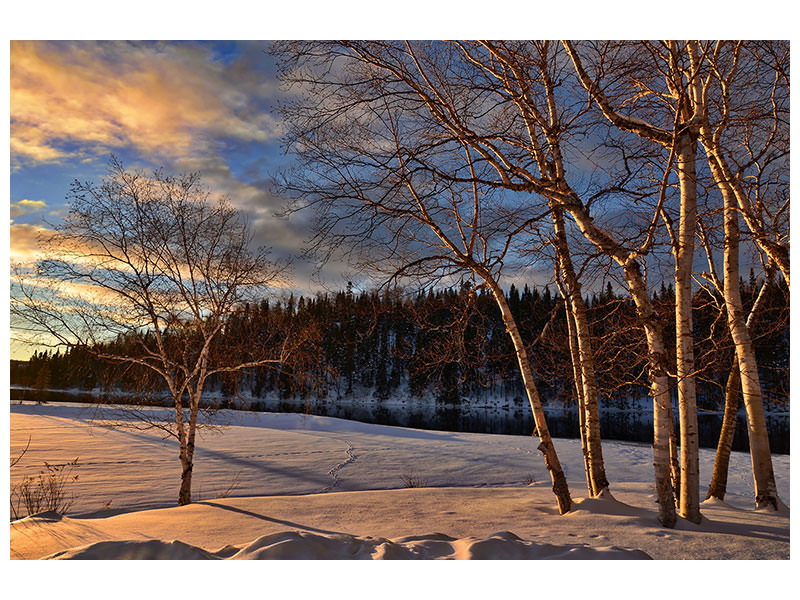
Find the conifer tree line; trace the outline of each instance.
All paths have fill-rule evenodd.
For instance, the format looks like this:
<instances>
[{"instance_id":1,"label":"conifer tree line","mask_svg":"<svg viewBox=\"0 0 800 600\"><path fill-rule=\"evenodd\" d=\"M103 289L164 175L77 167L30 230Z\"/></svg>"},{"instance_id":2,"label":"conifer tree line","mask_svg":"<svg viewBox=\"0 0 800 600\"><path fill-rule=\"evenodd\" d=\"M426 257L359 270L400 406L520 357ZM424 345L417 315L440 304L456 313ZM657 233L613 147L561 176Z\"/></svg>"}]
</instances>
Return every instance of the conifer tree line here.
<instances>
[{"instance_id":1,"label":"conifer tree line","mask_svg":"<svg viewBox=\"0 0 800 600\"><path fill-rule=\"evenodd\" d=\"M216 379L209 384L225 398L259 399L271 394L284 398L321 398L334 399L371 396L380 401L399 393L450 404L491 395L511 400L524 394L512 347L496 305L488 293L465 286L412 293L344 290L337 293L245 304L231 315L215 351L226 352L241 346L241 338L268 340L267 347L278 353L287 336L302 336L303 344L282 365L257 367ZM646 356L642 327L637 325L634 306L608 283L604 290L586 297L598 365L597 376L603 405L623 407L629 398L643 398L647 395ZM537 340L530 348L533 370L542 383L542 397L551 402L575 404L563 298L549 288L524 285L521 292L513 283L505 295L526 340ZM61 352L35 352L28 361L11 361L11 384L41 389L108 389L153 393L142 383L149 379L145 368L121 370L85 348L77 347ZM764 324L754 342L768 406L785 407L788 402L789 326L788 294L782 280L771 280L761 315ZM721 411L727 379L733 359L733 345L726 328L720 322L715 299L702 289L694 295L695 331L702 383L701 408ZM674 320L674 293L668 284L653 293L653 300L666 326ZM135 354L135 342L121 338L107 345L103 353ZM754 277L741 284L746 306L753 303L761 282ZM674 345L667 351L674 356Z\"/></svg>"}]
</instances>

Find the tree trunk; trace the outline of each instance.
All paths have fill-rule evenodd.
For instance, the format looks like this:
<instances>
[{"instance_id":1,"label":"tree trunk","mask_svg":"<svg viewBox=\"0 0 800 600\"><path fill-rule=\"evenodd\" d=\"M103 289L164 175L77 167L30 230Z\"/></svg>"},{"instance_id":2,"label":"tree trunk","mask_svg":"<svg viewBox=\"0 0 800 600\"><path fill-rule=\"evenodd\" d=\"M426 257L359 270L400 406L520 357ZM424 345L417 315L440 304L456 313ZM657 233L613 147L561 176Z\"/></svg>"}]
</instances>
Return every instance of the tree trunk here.
<instances>
[{"instance_id":1,"label":"tree trunk","mask_svg":"<svg viewBox=\"0 0 800 600\"><path fill-rule=\"evenodd\" d=\"M650 391L654 406L654 461L655 487L659 505L659 522L666 527L673 527L676 523L674 494L670 479L670 460L669 451L670 443L671 403L666 368L666 359L662 329L652 305L642 273L640 265L617 243L603 230L598 227L580 202L576 201L568 208L585 237L594 243L596 247L615 260L623 269L625 279L636 307L637 315L645 330L648 352Z\"/></svg>"},{"instance_id":2,"label":"tree trunk","mask_svg":"<svg viewBox=\"0 0 800 600\"><path fill-rule=\"evenodd\" d=\"M188 449L183 449L180 456L181 468L181 481L178 498L178 505L181 506L187 505L191 503L191 493L193 462L193 455L189 454Z\"/></svg>"},{"instance_id":3,"label":"tree trunk","mask_svg":"<svg viewBox=\"0 0 800 600\"><path fill-rule=\"evenodd\" d=\"M191 478L193 466L193 457L188 450L188 443L186 429L186 424L183 419L182 394L182 390L174 393L173 401L175 409L175 413L176 427L178 435L179 449L179 458L181 466L181 480L178 497L178 505L181 506L191 503Z\"/></svg>"},{"instance_id":4,"label":"tree trunk","mask_svg":"<svg viewBox=\"0 0 800 600\"><path fill-rule=\"evenodd\" d=\"M659 522L666 527L674 527L676 520L675 491L672 484L670 455L671 437L673 430L672 405L666 368L666 355L662 331L637 263L628 263L625 268L625 277L635 303L637 314L644 325L649 355L649 370L650 392L653 399L654 413L654 472L656 493L659 506Z\"/></svg>"},{"instance_id":5,"label":"tree trunk","mask_svg":"<svg viewBox=\"0 0 800 600\"><path fill-rule=\"evenodd\" d=\"M574 322L574 331L577 344L577 355L583 389L586 449L588 453L588 460L591 483L590 490L592 496L597 496L608 489L609 484L605 473L600 432L599 406L598 399L599 392L594 367L594 357L585 303L582 296L580 283L574 270L569 251L562 209L555 204L551 204L555 233L555 246L560 269L567 292L566 300L569 304Z\"/></svg>"},{"instance_id":6,"label":"tree trunk","mask_svg":"<svg viewBox=\"0 0 800 600\"><path fill-rule=\"evenodd\" d=\"M673 490L681 490L681 465L679 453L678 434L675 428L675 422L671 394L665 418L668 424L669 432L669 455L671 484ZM679 496L675 496L675 506L676 510L680 511L679 500Z\"/></svg>"},{"instance_id":7,"label":"tree trunk","mask_svg":"<svg viewBox=\"0 0 800 600\"><path fill-rule=\"evenodd\" d=\"M743 400L747 414L749 442L755 487L756 508L771 507L777 511L778 503L767 430L763 407L763 402L757 364L750 335L745 320L739 285L739 219L734 197L724 185L724 218L725 222L724 267L724 294L730 332L735 346L741 384Z\"/></svg>"},{"instance_id":8,"label":"tree trunk","mask_svg":"<svg viewBox=\"0 0 800 600\"><path fill-rule=\"evenodd\" d=\"M726 491L729 461L732 443L734 436L739 405L739 388L740 380L738 363L735 358L727 380L724 413L720 435L716 452L714 468L706 499L713 497L723 501Z\"/></svg>"},{"instance_id":9,"label":"tree trunk","mask_svg":"<svg viewBox=\"0 0 800 600\"><path fill-rule=\"evenodd\" d=\"M587 488L591 496L595 496L592 480L586 436L586 415L583 384L581 371L579 363L580 359L579 357L578 346L572 309L561 281L557 278L557 283L564 299L566 317L570 352L573 371L575 388L578 401L579 415L579 428L582 452L587 483Z\"/></svg>"},{"instance_id":10,"label":"tree trunk","mask_svg":"<svg viewBox=\"0 0 800 600\"><path fill-rule=\"evenodd\" d=\"M483 278L489 285L501 312L506 329L512 339L526 392L533 414L536 427L536 434L540 440L538 448L542 453L553 484L553 491L556 496L560 514L564 514L571 509L571 499L565 475L561 466L547 426L545 416L538 393L535 386L533 375L524 345L515 320L502 290L497 282L488 274L482 274Z\"/></svg>"},{"instance_id":11,"label":"tree trunk","mask_svg":"<svg viewBox=\"0 0 800 600\"><path fill-rule=\"evenodd\" d=\"M590 469L593 487L593 495L597 496L608 490L609 483L606 477L602 452L600 431L599 404L598 400L599 392L594 369L593 351L591 343L585 304L578 288L578 295L569 295L573 305L576 333L584 391L585 417L585 426Z\"/></svg>"},{"instance_id":12,"label":"tree trunk","mask_svg":"<svg viewBox=\"0 0 800 600\"><path fill-rule=\"evenodd\" d=\"M181 425L180 445L181 481L178 498L178 505L183 506L192 503L191 493L193 466L193 460L195 448L197 424L197 418L199 411L199 404L203 383L199 382L194 389L190 389L189 409L190 413L188 424L185 429ZM205 358L202 359L201 379L205 378ZM182 409L178 411L182 416Z\"/></svg>"},{"instance_id":13,"label":"tree trunk","mask_svg":"<svg viewBox=\"0 0 800 600\"><path fill-rule=\"evenodd\" d=\"M678 174L681 198L680 221L675 258L676 357L680 432L681 481L680 494L680 515L693 523L699 523L702 519L699 507L699 442L697 416L692 308L692 276L697 204L696 163L696 142L691 131L685 131L678 136Z\"/></svg>"}]
</instances>

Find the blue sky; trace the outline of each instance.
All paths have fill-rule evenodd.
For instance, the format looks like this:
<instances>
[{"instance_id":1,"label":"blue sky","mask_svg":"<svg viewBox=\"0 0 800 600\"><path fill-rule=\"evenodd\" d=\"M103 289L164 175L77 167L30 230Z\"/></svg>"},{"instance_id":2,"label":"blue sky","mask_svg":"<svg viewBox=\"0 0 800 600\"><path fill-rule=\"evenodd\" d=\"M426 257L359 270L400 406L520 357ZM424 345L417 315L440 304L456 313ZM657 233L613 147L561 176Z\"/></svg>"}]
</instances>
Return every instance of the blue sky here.
<instances>
[{"instance_id":1,"label":"blue sky","mask_svg":"<svg viewBox=\"0 0 800 600\"><path fill-rule=\"evenodd\" d=\"M213 191L229 196L233 203L252 217L259 241L279 254L294 254L306 233L302 222L279 220L273 215L282 202L267 191L267 180L287 165L279 146L280 122L271 109L280 92L273 60L267 53L269 42L113 42L11 42L10 161L11 261L28 261L36 256L35 234L57 221L65 208L64 199L72 179L97 180L104 175L110 154L115 154L127 167L148 170L162 166L172 172L199 171ZM301 266L296 274L298 290L312 287L311 268Z\"/></svg>"},{"instance_id":2,"label":"blue sky","mask_svg":"<svg viewBox=\"0 0 800 600\"><path fill-rule=\"evenodd\" d=\"M281 123L271 110L281 92L267 42L233 41L229 42L21 41L10 45L10 263L30 266L43 256L36 240L58 223L67 208L66 196L74 179L98 181L105 175L112 152L129 168L147 171L162 167L171 173L199 171L212 193L227 196L233 204L250 217L258 244L271 248L276 258L296 257L308 235L307 215L280 218L275 215L284 201L269 191L268 180L289 164L280 147ZM346 265L334 263L326 267L324 281L311 263L294 258L288 292L305 293L342 288L353 275ZM28 356L30 349L12 342L12 356Z\"/></svg>"}]
</instances>

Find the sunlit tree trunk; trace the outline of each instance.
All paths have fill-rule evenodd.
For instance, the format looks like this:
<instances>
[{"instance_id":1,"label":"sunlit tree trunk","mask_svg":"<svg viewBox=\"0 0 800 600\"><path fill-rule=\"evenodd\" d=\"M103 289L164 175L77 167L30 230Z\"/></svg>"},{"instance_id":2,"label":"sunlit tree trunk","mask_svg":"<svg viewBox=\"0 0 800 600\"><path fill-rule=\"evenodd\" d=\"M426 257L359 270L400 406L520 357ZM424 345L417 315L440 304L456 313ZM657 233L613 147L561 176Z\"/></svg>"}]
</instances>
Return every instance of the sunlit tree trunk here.
<instances>
[{"instance_id":1,"label":"sunlit tree trunk","mask_svg":"<svg viewBox=\"0 0 800 600\"><path fill-rule=\"evenodd\" d=\"M497 282L488 275L484 275L484 279L489 286L500 309L505 327L513 342L523 382L533 415L536 428L536 434L540 440L538 450L542 452L553 486L553 491L557 499L560 515L568 512L571 507L571 499L565 475L561 466L547 426L545 416L538 393L536 389L529 359L516 322L512 314L503 291Z\"/></svg>"},{"instance_id":2,"label":"sunlit tree trunk","mask_svg":"<svg viewBox=\"0 0 800 600\"><path fill-rule=\"evenodd\" d=\"M743 400L747 416L750 449L755 488L755 506L777 508L778 502L773 470L757 364L748 325L754 316L766 289L763 285L746 323L740 292L739 253L740 226L739 217L742 204L740 187L731 180L724 158L718 151L720 128L713 133L705 120L701 129L701 139L707 151L709 167L723 198L724 216L724 240L723 253L724 275L723 291L729 329L734 343ZM767 253L784 273L788 284L788 254L783 261L780 251ZM714 494L725 492L723 483L721 489L717 484ZM727 89L723 86L725 97L727 102ZM721 464L720 469L728 467Z\"/></svg>"},{"instance_id":3,"label":"sunlit tree trunk","mask_svg":"<svg viewBox=\"0 0 800 600\"><path fill-rule=\"evenodd\" d=\"M598 227L582 205L576 203L570 206L569 210L585 237L606 254L610 256L622 267L626 283L633 299L637 315L645 330L648 354L648 376L654 408L654 468L656 493L659 506L659 522L666 527L673 527L676 521L675 508L675 498L672 482L670 464L670 435L672 431L672 413L666 365L666 355L662 329L657 315L653 307L639 263L621 248L602 228Z\"/></svg>"},{"instance_id":4,"label":"sunlit tree trunk","mask_svg":"<svg viewBox=\"0 0 800 600\"><path fill-rule=\"evenodd\" d=\"M773 470L757 364L751 338L745 320L739 285L739 216L733 195L726 190L724 194L725 240L724 249L724 293L729 327L736 351L743 399L748 421L748 432L755 488L756 508L769 507L777 509L777 494Z\"/></svg>"},{"instance_id":5,"label":"sunlit tree trunk","mask_svg":"<svg viewBox=\"0 0 800 600\"><path fill-rule=\"evenodd\" d=\"M578 401L579 419L579 427L581 446L588 491L590 495L594 495L586 436L586 416L583 381L579 361L579 353L572 307L568 299L561 277L557 274L556 281L564 299L569 345L576 395Z\"/></svg>"},{"instance_id":6,"label":"sunlit tree trunk","mask_svg":"<svg viewBox=\"0 0 800 600\"><path fill-rule=\"evenodd\" d=\"M697 415L692 307L692 275L697 213L696 152L696 143L690 132L680 134L678 141L678 174L681 197L680 220L675 260L676 345L678 398L680 429L681 483L680 490L680 515L691 522L699 523L701 519L699 507L699 443Z\"/></svg>"},{"instance_id":7,"label":"sunlit tree trunk","mask_svg":"<svg viewBox=\"0 0 800 600\"><path fill-rule=\"evenodd\" d=\"M601 444L598 397L599 393L594 367L594 358L585 303L582 296L580 283L575 273L568 247L562 209L554 207L553 216L555 231L555 242L557 257L567 293L567 298L574 323L574 331L577 348L578 367L580 371L583 394L585 428L584 432L591 485L589 490L594 497L606 491L609 485L605 472Z\"/></svg>"}]
</instances>

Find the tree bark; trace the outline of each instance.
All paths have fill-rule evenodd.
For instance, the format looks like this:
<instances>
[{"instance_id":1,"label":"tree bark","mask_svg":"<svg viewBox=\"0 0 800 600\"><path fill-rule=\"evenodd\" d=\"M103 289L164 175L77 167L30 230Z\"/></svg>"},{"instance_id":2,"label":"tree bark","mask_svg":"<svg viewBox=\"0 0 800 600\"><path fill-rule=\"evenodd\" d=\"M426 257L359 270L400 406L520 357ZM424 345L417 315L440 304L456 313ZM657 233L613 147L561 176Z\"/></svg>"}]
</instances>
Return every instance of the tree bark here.
<instances>
[{"instance_id":1,"label":"tree bark","mask_svg":"<svg viewBox=\"0 0 800 600\"><path fill-rule=\"evenodd\" d=\"M724 412L721 430L715 457L714 468L706 499L715 498L723 501L726 491L728 471L732 442L734 437L739 403L739 391L740 379L738 363L735 359L727 380Z\"/></svg>"},{"instance_id":2,"label":"tree bark","mask_svg":"<svg viewBox=\"0 0 800 600\"><path fill-rule=\"evenodd\" d=\"M681 483L680 490L680 515L693 523L699 523L702 519L699 508L699 442L697 416L692 308L692 275L697 206L696 161L696 142L690 130L684 130L678 137L677 161L681 200L679 231L675 256L676 357L680 430Z\"/></svg>"},{"instance_id":3,"label":"tree bark","mask_svg":"<svg viewBox=\"0 0 800 600\"><path fill-rule=\"evenodd\" d=\"M176 413L176 426L178 435L179 449L179 459L181 467L181 476L178 497L178 505L183 506L191 503L191 493L193 462L193 454L189 453L189 448L187 432L187 425L184 421L183 416L182 395L182 391L176 393L173 399Z\"/></svg>"},{"instance_id":4,"label":"tree bark","mask_svg":"<svg viewBox=\"0 0 800 600\"><path fill-rule=\"evenodd\" d=\"M580 361L572 307L569 301L559 275L557 274L557 283L564 299L567 327L567 332L569 343L576 395L578 400L579 416L579 427L581 446L588 491L591 496L595 495L592 481L586 435L586 416L583 381L579 361Z\"/></svg>"},{"instance_id":5,"label":"tree bark","mask_svg":"<svg viewBox=\"0 0 800 600\"><path fill-rule=\"evenodd\" d=\"M584 235L589 240L599 249L612 258L622 267L625 280L635 304L637 315L645 330L648 352L648 377L650 384L650 394L653 399L654 409L654 462L655 488L659 506L659 522L666 527L674 527L676 521L675 510L675 498L670 475L670 437L672 418L671 402L666 367L666 358L662 327L654 310L639 263L607 234L604 230L597 226L582 204L577 200L567 207Z\"/></svg>"},{"instance_id":6,"label":"tree bark","mask_svg":"<svg viewBox=\"0 0 800 600\"><path fill-rule=\"evenodd\" d=\"M745 320L739 285L739 217L734 198L727 186L723 186L725 231L724 259L724 294L729 328L735 346L743 399L748 421L748 433L755 488L756 508L771 507L777 511L778 503L762 397L757 364L751 338Z\"/></svg>"},{"instance_id":7,"label":"tree bark","mask_svg":"<svg viewBox=\"0 0 800 600\"><path fill-rule=\"evenodd\" d=\"M181 482L178 497L178 505L181 506L187 505L191 503L191 490L192 482L193 460L193 456L189 454L188 449L181 451L180 455L181 471Z\"/></svg>"},{"instance_id":8,"label":"tree bark","mask_svg":"<svg viewBox=\"0 0 800 600\"><path fill-rule=\"evenodd\" d=\"M605 473L600 433L599 407L598 398L599 392L594 367L594 358L586 308L582 295L580 283L574 269L570 255L563 215L563 209L551 202L555 236L554 241L561 274L567 293L566 301L569 303L571 316L574 320L574 332L577 345L577 356L583 390L582 396L584 409L585 423L584 433L591 484L590 489L592 496L596 496L608 489L609 484Z\"/></svg>"},{"instance_id":9,"label":"tree bark","mask_svg":"<svg viewBox=\"0 0 800 600\"><path fill-rule=\"evenodd\" d=\"M565 475L561 466L547 426L545 416L538 393L535 386L533 375L527 353L516 323L502 289L494 279L487 275L483 275L484 280L488 283L498 305L507 331L512 339L526 392L533 415L536 428L536 434L540 440L538 450L542 452L553 485L552 489L556 496L560 515L564 514L571 509L571 499Z\"/></svg>"}]
</instances>

